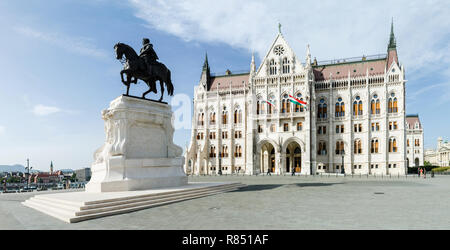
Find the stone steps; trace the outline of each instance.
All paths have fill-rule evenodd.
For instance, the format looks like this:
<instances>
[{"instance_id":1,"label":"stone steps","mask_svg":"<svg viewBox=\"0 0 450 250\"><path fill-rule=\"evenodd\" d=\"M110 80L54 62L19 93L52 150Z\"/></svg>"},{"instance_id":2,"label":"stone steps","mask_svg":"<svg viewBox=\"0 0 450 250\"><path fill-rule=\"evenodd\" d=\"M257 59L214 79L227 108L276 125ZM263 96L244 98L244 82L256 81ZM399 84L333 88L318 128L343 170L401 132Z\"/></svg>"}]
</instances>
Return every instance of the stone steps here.
<instances>
[{"instance_id":1,"label":"stone steps","mask_svg":"<svg viewBox=\"0 0 450 250\"><path fill-rule=\"evenodd\" d=\"M63 200L60 195L38 195L22 203L22 204L69 223L71 223L107 216L130 212L148 208L201 197L222 193L239 189L245 185L238 183L229 183L227 184L221 184L210 186L183 189L172 191L163 190L165 191L148 194L135 194L128 196L122 196L113 198L109 197L108 198L100 197L95 200L78 201L70 199L71 193L67 193Z\"/></svg>"}]
</instances>

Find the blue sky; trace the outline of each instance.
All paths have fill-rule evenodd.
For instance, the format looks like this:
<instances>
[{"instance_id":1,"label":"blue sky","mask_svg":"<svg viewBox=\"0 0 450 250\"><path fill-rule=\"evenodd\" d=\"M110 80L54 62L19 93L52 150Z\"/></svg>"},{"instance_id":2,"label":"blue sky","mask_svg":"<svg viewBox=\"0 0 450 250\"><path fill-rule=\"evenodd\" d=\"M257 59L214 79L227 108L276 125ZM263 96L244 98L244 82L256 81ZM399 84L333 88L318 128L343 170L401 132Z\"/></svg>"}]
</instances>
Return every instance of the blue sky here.
<instances>
[{"instance_id":1,"label":"blue sky","mask_svg":"<svg viewBox=\"0 0 450 250\"><path fill-rule=\"evenodd\" d=\"M100 115L101 110L108 107L110 101L124 92L125 88L120 82L119 72L122 66L114 57L113 45L120 41L140 50L142 37L149 37L161 61L171 69L176 94L184 93L192 97L194 85L198 83L206 50L213 73L227 70L248 70L252 51L258 64L277 34L278 22L282 23L282 31L299 58L304 58L306 45L310 43L312 56L322 60L385 53L389 36L391 18L393 17L400 62L405 65L407 82L407 113L419 113L425 132L425 148L434 148L438 136L450 138L450 71L449 67L450 49L450 4L446 1L346 1L345 5L340 1L263 1L155 1L133 0L127 1L83 0L2 0L0 4L0 28L2 32L0 70L0 164L25 164L27 157L36 169L47 170L52 160L56 169L88 167L91 163L93 153L104 141L103 121ZM190 130L178 129L175 133L175 143L184 147L189 140ZM146 89L142 83L132 88L132 94L140 94Z\"/></svg>"}]
</instances>

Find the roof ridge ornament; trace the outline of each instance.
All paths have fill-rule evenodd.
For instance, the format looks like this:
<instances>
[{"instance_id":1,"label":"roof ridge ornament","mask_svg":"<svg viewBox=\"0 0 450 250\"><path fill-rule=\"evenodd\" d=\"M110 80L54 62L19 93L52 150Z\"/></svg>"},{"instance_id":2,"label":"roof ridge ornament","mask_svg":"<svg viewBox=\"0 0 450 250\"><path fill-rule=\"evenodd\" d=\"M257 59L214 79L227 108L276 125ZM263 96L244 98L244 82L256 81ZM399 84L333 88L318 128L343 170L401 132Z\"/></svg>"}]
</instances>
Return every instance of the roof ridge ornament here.
<instances>
[{"instance_id":1,"label":"roof ridge ornament","mask_svg":"<svg viewBox=\"0 0 450 250\"><path fill-rule=\"evenodd\" d=\"M280 35L281 33L281 26L282 26L280 22L278 24L278 29Z\"/></svg>"}]
</instances>

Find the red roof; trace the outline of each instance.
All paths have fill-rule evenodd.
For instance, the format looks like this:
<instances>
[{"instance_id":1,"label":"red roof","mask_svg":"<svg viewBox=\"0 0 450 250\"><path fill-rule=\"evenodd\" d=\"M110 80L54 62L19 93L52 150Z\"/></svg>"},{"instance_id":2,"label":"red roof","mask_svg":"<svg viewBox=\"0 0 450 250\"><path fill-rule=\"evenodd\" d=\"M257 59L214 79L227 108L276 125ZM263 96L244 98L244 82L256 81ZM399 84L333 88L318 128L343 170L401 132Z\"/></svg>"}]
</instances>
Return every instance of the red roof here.
<instances>
[{"instance_id":1,"label":"red roof","mask_svg":"<svg viewBox=\"0 0 450 250\"><path fill-rule=\"evenodd\" d=\"M238 88L242 88L248 84L249 76L249 74L238 74L234 75L229 75L213 77L210 78L211 84L210 91L216 91L218 87L220 90L229 89L231 84L231 88L235 89Z\"/></svg>"},{"instance_id":2,"label":"red roof","mask_svg":"<svg viewBox=\"0 0 450 250\"><path fill-rule=\"evenodd\" d=\"M350 77L362 77L366 75L367 69L370 75L376 75L383 74L386 66L386 59L379 60L373 60L356 62L337 64L324 65L314 66L313 70L316 81L329 80L331 72L333 79L342 79L348 77L348 73L350 70Z\"/></svg>"},{"instance_id":3,"label":"red roof","mask_svg":"<svg viewBox=\"0 0 450 250\"><path fill-rule=\"evenodd\" d=\"M419 123L419 127L420 129L422 128L421 125L420 121L418 116L407 116L406 119L408 129L411 129L415 128L415 124L418 123Z\"/></svg>"}]
</instances>

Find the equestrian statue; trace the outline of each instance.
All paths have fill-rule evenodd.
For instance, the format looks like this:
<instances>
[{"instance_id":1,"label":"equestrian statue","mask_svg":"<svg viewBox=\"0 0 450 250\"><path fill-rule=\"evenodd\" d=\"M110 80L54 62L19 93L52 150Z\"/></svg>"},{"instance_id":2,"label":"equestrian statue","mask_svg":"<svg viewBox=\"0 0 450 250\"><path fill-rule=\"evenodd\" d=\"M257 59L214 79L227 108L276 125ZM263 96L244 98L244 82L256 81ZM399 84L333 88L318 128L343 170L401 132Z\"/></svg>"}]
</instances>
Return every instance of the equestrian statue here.
<instances>
[{"instance_id":1,"label":"equestrian statue","mask_svg":"<svg viewBox=\"0 0 450 250\"><path fill-rule=\"evenodd\" d=\"M162 102L164 91L164 83L167 88L168 95L173 96L173 85L171 79L171 72L165 65L157 61L159 59L153 48L153 46L148 38L143 38L143 46L138 55L133 48L126 44L118 42L114 47L116 54L116 59L122 62L124 66L120 73L123 84L127 86L127 90L126 95L129 95L129 90L131 83L137 83L138 78L139 79L145 82L149 88L149 90L143 93L142 98L145 98L146 95L151 92L157 93L156 81L159 81L161 89L161 96L158 102ZM126 76L126 81L124 78L124 73ZM125 55L125 61L123 58Z\"/></svg>"}]
</instances>

